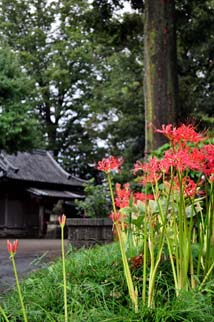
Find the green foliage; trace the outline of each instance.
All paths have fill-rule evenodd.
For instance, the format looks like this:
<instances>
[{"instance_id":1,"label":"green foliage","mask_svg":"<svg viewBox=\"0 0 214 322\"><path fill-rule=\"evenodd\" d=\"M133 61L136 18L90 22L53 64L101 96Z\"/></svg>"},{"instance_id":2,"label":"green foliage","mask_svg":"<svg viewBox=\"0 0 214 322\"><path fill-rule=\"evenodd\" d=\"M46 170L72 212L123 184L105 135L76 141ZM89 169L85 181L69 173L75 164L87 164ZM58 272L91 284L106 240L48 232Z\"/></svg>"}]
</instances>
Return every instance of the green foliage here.
<instances>
[{"instance_id":1,"label":"green foliage","mask_svg":"<svg viewBox=\"0 0 214 322\"><path fill-rule=\"evenodd\" d=\"M8 44L18 53L23 68L34 84L33 91L35 95L34 99L31 103L35 114L38 115L43 129L43 137L48 149L53 151L56 158L60 154L61 158L65 163L67 169L84 175L89 171L88 163L93 161L93 151L90 137L83 126L82 120L87 117L87 110L85 106L85 101L87 97L88 78L93 76L92 65L92 55L91 44L89 40L89 35L84 26L85 22L84 15L88 8L87 4L82 1L73 1L71 5L64 1L50 1L44 0L40 1L36 0L31 1L30 7L24 0L13 0L8 6L8 2L3 0L0 5L0 28L2 32L0 36L3 46Z\"/></svg>"},{"instance_id":2,"label":"green foliage","mask_svg":"<svg viewBox=\"0 0 214 322\"><path fill-rule=\"evenodd\" d=\"M95 134L100 140L105 142L109 154L123 154L126 160L131 163L138 158L142 157L144 148L144 115L143 92L143 74L142 70L143 66L143 60L142 53L143 49L141 36L143 28L143 19L141 14L125 14L120 20L116 17L106 19L108 22L103 21L103 25L107 24L106 28L95 28L93 36L95 45L94 49L97 59L96 67L99 72L99 77L94 81L92 91L92 97L89 102L90 110L90 116L86 125L90 128L97 123Z\"/></svg>"},{"instance_id":3,"label":"green foliage","mask_svg":"<svg viewBox=\"0 0 214 322\"><path fill-rule=\"evenodd\" d=\"M76 200L75 204L76 204L80 214L84 214L84 216L89 217L102 217L100 218L106 217L109 215L111 210L110 197L108 189L106 185L96 185L93 178L86 184L84 184L84 191L86 196L84 200L85 201L80 200Z\"/></svg>"},{"instance_id":4,"label":"green foliage","mask_svg":"<svg viewBox=\"0 0 214 322\"><path fill-rule=\"evenodd\" d=\"M143 57L143 16L144 4L142 0L129 1L133 8L132 12L120 15L117 10L124 7L126 1L92 1L89 6L86 1L74 0L70 3L64 0L60 1L32 0L30 5L24 0L2 0L0 4L0 36L1 48L9 45L19 56L22 68L27 74L33 85L28 92L32 94L28 106L33 114L39 117L43 132L43 142L65 166L67 170L86 178L92 177L96 174L90 165L108 154L123 155L130 165L136 160L143 157L145 135L144 130ZM178 121L184 118L193 117L200 120L200 125L213 127L213 53L213 1L198 2L184 0L176 4L177 26L177 35L180 113ZM14 84L17 96L21 89ZM29 119L29 125L32 117L31 112ZM27 128L25 134L30 135ZM11 120L9 128L13 125ZM7 85L8 95L10 90Z\"/></svg>"},{"instance_id":5,"label":"green foliage","mask_svg":"<svg viewBox=\"0 0 214 322\"><path fill-rule=\"evenodd\" d=\"M41 146L41 134L38 121L36 119L33 115L30 105L32 98L32 82L27 77L25 73L21 71L21 69L18 63L16 55L11 52L9 48L0 49L0 105L1 109L0 116L0 149L3 149L10 153L24 150L28 150Z\"/></svg>"},{"instance_id":6,"label":"green foliage","mask_svg":"<svg viewBox=\"0 0 214 322\"><path fill-rule=\"evenodd\" d=\"M177 4L176 12L177 18L177 34L178 70L180 82L179 84L180 96L180 106L181 110L179 119L190 118L190 113L202 126L209 126L213 127L211 120L214 111L213 100L214 90L213 92L214 80L213 76L214 72L213 60L214 44L213 38L214 18L214 4L212 0L203 2L191 0L192 1L182 1Z\"/></svg>"},{"instance_id":7,"label":"green foliage","mask_svg":"<svg viewBox=\"0 0 214 322\"><path fill-rule=\"evenodd\" d=\"M129 305L120 256L119 248L117 244L113 244L105 246L98 247L88 250L81 250L76 252L71 250L67 253L66 267L68 284L67 286L68 296L68 305L69 321L76 322L125 322L137 322L141 321L150 322L170 322L174 321L197 322L213 321L214 308L213 307L213 284L207 285L207 289L205 293L195 292L184 292L179 299L174 298L170 293L171 284L169 266L163 266L159 276L159 301L156 308L152 309L141 307L140 313L136 314L131 310ZM21 286L26 305L29 321L34 322L55 321L64 322L63 308L62 262L59 259L56 263L48 264L41 270L33 273L28 278L24 280ZM22 319L18 299L18 295L16 291L12 291L1 298L1 305L9 317L9 321L14 322ZM140 279L142 274L141 269L134 269L136 280ZM0 322L4 321L3 316L0 316Z\"/></svg>"}]
</instances>

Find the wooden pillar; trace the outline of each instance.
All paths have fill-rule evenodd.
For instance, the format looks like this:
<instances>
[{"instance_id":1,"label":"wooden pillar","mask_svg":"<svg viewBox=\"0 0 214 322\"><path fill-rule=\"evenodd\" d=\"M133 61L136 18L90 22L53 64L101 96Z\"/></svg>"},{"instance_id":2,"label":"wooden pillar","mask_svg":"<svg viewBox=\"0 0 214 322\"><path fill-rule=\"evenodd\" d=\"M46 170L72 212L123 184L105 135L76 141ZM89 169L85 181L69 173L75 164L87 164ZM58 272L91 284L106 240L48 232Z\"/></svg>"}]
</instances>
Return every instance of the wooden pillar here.
<instances>
[{"instance_id":1,"label":"wooden pillar","mask_svg":"<svg viewBox=\"0 0 214 322\"><path fill-rule=\"evenodd\" d=\"M43 237L43 233L44 219L44 205L40 204L39 207L39 237Z\"/></svg>"}]
</instances>

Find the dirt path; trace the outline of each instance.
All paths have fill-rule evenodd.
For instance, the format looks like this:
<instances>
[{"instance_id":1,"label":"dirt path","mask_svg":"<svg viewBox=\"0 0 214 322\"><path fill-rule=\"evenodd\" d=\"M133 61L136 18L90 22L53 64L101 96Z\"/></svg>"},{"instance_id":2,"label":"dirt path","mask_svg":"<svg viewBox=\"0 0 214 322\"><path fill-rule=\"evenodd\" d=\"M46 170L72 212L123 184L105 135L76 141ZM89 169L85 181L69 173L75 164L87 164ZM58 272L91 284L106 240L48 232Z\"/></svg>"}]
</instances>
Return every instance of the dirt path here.
<instances>
[{"instance_id":1,"label":"dirt path","mask_svg":"<svg viewBox=\"0 0 214 322\"><path fill-rule=\"evenodd\" d=\"M17 267L18 275L20 279L24 277L29 273L40 268L46 264L52 261L61 255L61 240L45 239L20 239L18 249L15 258ZM14 286L15 282L13 271L9 256L7 249L7 240L3 239L0 239L0 292L2 293L7 292L10 288ZM66 239L65 243L66 249L69 242Z\"/></svg>"}]
</instances>

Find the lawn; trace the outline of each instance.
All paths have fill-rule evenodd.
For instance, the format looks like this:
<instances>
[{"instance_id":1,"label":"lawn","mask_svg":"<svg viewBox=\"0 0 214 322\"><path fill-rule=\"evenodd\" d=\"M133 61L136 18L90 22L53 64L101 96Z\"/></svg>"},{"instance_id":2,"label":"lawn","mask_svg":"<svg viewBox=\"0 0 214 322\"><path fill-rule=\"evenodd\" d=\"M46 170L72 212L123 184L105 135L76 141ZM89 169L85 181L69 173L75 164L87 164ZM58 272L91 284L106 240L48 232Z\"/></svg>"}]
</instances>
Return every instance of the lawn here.
<instances>
[{"instance_id":1,"label":"lawn","mask_svg":"<svg viewBox=\"0 0 214 322\"><path fill-rule=\"evenodd\" d=\"M105 246L97 246L88 250L84 249L77 251L70 249L66 255L67 288L68 302L68 320L71 322L99 322L103 321L116 322L135 322L146 321L150 322L185 321L191 322L214 321L214 308L213 304L214 296L213 291L214 287L214 283L208 285L206 291L200 292L185 292L177 298L172 292L173 286L173 281L170 270L170 266L168 262L163 262L158 273L158 281L155 308L149 308L139 305L139 312L135 314L131 305L125 280L119 247L117 243L113 243ZM61 259L32 274L25 280L21 283L21 287L28 318L28 322L64 321L63 298L63 285L62 264ZM23 321L17 291L14 290L1 299L1 304L10 322ZM136 284L141 285L142 279L142 272L143 266L136 264L136 259L129 260L130 265L134 278ZM2 315L1 321L5 321Z\"/></svg>"}]
</instances>

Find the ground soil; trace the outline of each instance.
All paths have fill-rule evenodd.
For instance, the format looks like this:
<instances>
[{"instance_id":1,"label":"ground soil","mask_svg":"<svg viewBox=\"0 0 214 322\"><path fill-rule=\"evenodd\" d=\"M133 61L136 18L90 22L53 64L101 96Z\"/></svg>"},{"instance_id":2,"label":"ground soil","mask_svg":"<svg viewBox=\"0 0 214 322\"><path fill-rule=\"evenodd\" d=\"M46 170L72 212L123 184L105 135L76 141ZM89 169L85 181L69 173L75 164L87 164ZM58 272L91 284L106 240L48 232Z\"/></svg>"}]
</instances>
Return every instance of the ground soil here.
<instances>
[{"instance_id":1,"label":"ground soil","mask_svg":"<svg viewBox=\"0 0 214 322\"><path fill-rule=\"evenodd\" d=\"M19 242L18 249L15 258L18 274L20 280L24 277L26 277L29 273L39 269L44 266L49 264L54 261L57 257L61 256L61 241L58 239L20 239ZM3 293L14 287L15 283L14 275L12 266L7 249L7 240L3 239L0 239L0 292ZM65 247L66 249L69 243L67 239L65 242Z\"/></svg>"}]
</instances>

